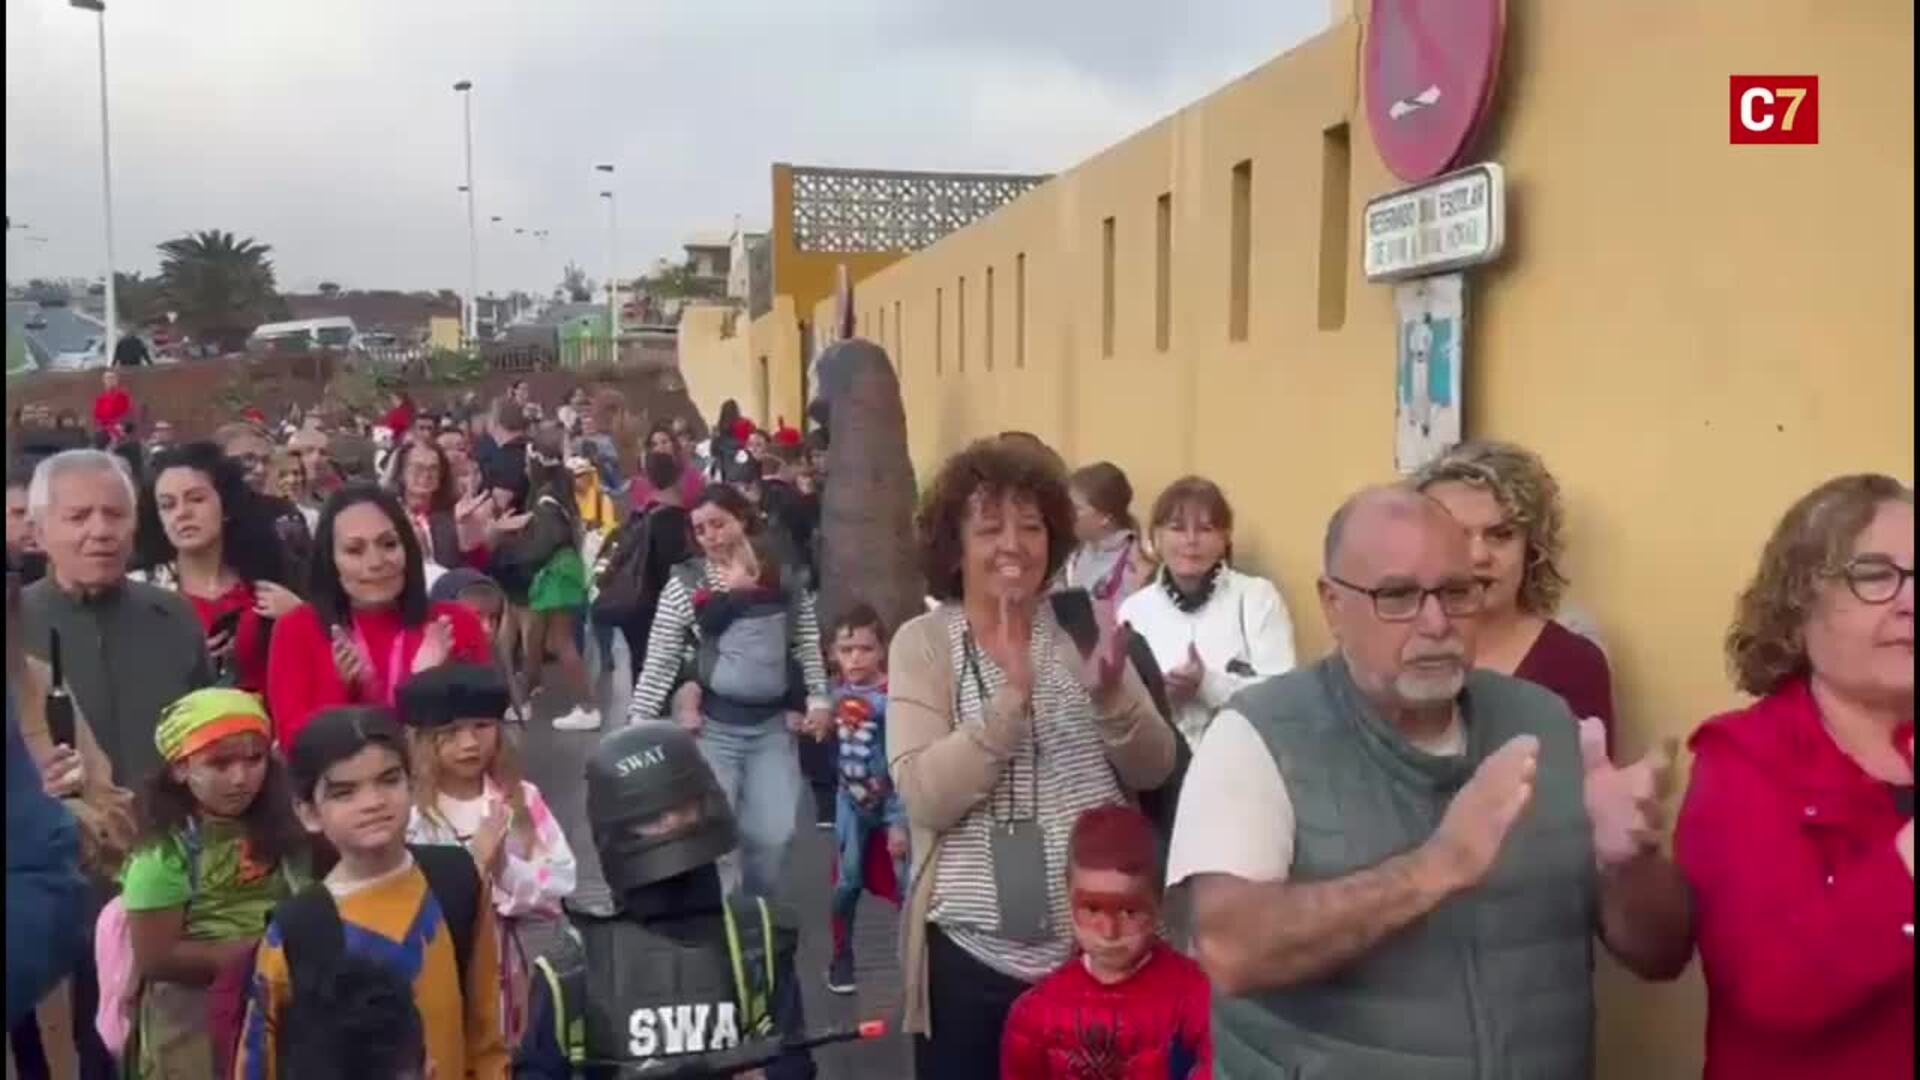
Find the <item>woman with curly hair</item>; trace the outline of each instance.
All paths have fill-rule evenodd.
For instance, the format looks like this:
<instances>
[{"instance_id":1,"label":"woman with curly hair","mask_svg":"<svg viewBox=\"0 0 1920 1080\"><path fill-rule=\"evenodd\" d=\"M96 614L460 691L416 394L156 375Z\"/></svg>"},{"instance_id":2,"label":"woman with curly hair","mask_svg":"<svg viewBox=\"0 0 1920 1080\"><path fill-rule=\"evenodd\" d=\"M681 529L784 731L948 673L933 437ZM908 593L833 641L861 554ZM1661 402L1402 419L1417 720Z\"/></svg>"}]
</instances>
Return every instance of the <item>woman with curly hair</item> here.
<instances>
[{"instance_id":1,"label":"woman with curly hair","mask_svg":"<svg viewBox=\"0 0 1920 1080\"><path fill-rule=\"evenodd\" d=\"M1069 835L1080 814L1093 807L1134 804L1137 793L1160 787L1175 766L1175 736L1127 659L1125 636L1109 623L1085 654L1055 619L1045 590L1075 545L1072 503L1063 467L1022 440L1002 438L977 442L945 463L926 494L917 523L925 579L939 606L899 628L889 649L888 764L909 819L914 863L904 928L905 1029L914 1035L919 1080L996 1076L1003 1026L1017 996L1068 960L1074 947L1065 873Z\"/></svg>"},{"instance_id":2,"label":"woman with curly hair","mask_svg":"<svg viewBox=\"0 0 1920 1080\"><path fill-rule=\"evenodd\" d=\"M1915 1071L1914 922L1914 517L1912 489L1884 475L1850 475L1827 481L1794 504L1773 531L1751 582L1738 601L1725 646L1737 687L1760 700L1706 722L1689 740L1695 763L1676 833L1676 857L1695 894L1699 948L1708 990L1707 1079L1768 1080L1805 1077L1905 1078Z\"/></svg>"},{"instance_id":3,"label":"woman with curly hair","mask_svg":"<svg viewBox=\"0 0 1920 1080\"><path fill-rule=\"evenodd\" d=\"M222 680L231 685L259 693L264 689L269 639L274 622L300 605L302 598L289 588L292 578L274 521L275 510L248 486L242 467L211 442L198 442L165 451L155 456L140 506L136 537L136 578L176 591L191 604L207 638L208 651Z\"/></svg>"},{"instance_id":4,"label":"woman with curly hair","mask_svg":"<svg viewBox=\"0 0 1920 1080\"><path fill-rule=\"evenodd\" d=\"M1474 574L1485 586L1484 607L1478 621L1477 666L1533 682L1560 694L1576 717L1597 717L1606 725L1610 747L1613 739L1614 711L1610 666L1599 646L1556 620L1567 581L1559 566L1564 553L1564 514L1557 482L1537 455L1522 447L1502 442L1478 441L1458 445L1422 469L1413 480L1416 488L1442 503L1467 530Z\"/></svg>"}]
</instances>

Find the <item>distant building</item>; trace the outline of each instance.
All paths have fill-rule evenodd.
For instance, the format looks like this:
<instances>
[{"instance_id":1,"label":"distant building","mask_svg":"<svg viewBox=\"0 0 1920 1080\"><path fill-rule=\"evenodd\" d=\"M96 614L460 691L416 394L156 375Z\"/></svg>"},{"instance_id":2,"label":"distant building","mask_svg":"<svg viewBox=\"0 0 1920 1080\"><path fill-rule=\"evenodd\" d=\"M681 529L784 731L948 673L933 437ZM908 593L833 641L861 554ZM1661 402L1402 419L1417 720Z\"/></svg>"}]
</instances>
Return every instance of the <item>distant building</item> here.
<instances>
[{"instance_id":1,"label":"distant building","mask_svg":"<svg viewBox=\"0 0 1920 1080\"><path fill-rule=\"evenodd\" d=\"M311 294L288 294L283 297L288 307L290 319L301 320L331 317L350 317L360 331L391 334L403 344L419 344L429 340L434 318L439 317L461 318L462 306L459 297L450 291L432 292L402 292L395 290L358 290Z\"/></svg>"}]
</instances>

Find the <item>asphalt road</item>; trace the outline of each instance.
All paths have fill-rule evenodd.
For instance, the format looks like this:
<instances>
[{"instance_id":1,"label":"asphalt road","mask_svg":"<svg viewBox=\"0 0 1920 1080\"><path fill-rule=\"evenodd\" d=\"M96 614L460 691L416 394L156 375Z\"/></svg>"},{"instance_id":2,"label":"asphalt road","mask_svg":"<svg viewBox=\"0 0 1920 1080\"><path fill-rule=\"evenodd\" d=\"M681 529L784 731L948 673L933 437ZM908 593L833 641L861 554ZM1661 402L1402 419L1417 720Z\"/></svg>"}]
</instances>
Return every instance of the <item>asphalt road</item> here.
<instances>
[{"instance_id":1,"label":"asphalt road","mask_svg":"<svg viewBox=\"0 0 1920 1080\"><path fill-rule=\"evenodd\" d=\"M782 901L798 918L803 930L798 966L810 1029L824 1029L880 1017L896 1028L901 994L897 955L897 912L888 904L871 896L863 897L856 921L855 946L859 994L845 997L826 992L824 978L831 951L829 915L830 881L834 851L832 833L814 827L810 793L796 807L797 828L784 879ZM560 710L536 698L531 721L520 742L525 769L564 826L580 867L576 902L596 909L609 902L585 819L583 763L601 735L622 721L626 703L620 694L600 733L556 732L549 721ZM814 1054L822 1080L906 1080L912 1075L910 1046L905 1038L893 1033L881 1040L823 1048ZM549 946L553 929L541 929L529 934L528 947L539 951ZM618 644L616 686L629 685L624 644Z\"/></svg>"},{"instance_id":2,"label":"asphalt road","mask_svg":"<svg viewBox=\"0 0 1920 1080\"><path fill-rule=\"evenodd\" d=\"M62 353L77 352L85 348L89 340L104 335L104 324L70 307L43 307L31 301L9 301L6 306L6 332L25 341L34 360L43 370L50 367L54 357ZM46 327L39 329L28 329L26 325L32 315L37 312L45 319Z\"/></svg>"}]
</instances>

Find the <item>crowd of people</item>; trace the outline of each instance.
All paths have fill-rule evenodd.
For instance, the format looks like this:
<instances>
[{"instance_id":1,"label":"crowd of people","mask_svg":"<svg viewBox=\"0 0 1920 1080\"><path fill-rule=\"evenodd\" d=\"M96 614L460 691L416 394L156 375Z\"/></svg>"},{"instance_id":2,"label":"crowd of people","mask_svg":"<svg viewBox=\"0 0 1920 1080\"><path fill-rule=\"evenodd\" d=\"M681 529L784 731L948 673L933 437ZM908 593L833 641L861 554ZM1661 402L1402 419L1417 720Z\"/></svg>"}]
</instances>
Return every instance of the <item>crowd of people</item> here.
<instances>
[{"instance_id":1,"label":"crowd of people","mask_svg":"<svg viewBox=\"0 0 1920 1080\"><path fill-rule=\"evenodd\" d=\"M1839 476L1787 509L1734 610L1725 652L1748 706L1700 725L1671 858L1662 813L1673 748L1621 762L1609 657L1589 621L1564 608L1568 535L1556 478L1528 449L1489 441L1458 445L1404 482L1358 491L1330 514L1314 599L1335 643L1327 657L1301 658L1281 588L1236 560L1234 504L1208 477L1177 479L1137 518L1128 476L1106 461L1073 470L1036 437L1008 432L942 462L919 496L916 524L927 611L892 627L866 602L821 615L820 551L831 429L760 428L729 403L703 438L697 417L662 419L627 449L618 402L578 389L547 413L521 382L497 400L435 413L400 395L382 417L245 416L194 442L139 416L109 372L92 434L17 416L8 480L8 1025L19 1075L572 1077L674 1057L712 1075L813 1076L800 981L856 992L853 924L867 892L902 908L900 1017L919 1078L1591 1076L1595 944L1643 980L1675 979L1698 953L1708 982L1708 1077L1907 1076L1913 1072L1913 493L1884 475ZM601 737L579 782L613 913L572 911L576 858L544 792L525 778L516 730L530 722ZM832 922L828 970L796 971L797 918L776 900L806 801L834 840ZM565 921L560 951L533 956L528 920Z\"/></svg>"}]
</instances>

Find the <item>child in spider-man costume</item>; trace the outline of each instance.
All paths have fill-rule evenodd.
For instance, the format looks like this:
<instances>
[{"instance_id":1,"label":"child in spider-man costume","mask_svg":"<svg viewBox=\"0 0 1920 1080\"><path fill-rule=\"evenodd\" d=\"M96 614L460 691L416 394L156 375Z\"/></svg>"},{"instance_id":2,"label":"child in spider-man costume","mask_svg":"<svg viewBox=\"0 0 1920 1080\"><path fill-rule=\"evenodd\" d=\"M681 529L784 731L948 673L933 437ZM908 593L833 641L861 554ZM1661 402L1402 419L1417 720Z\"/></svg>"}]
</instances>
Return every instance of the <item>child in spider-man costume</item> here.
<instances>
[{"instance_id":1,"label":"child in spider-man costume","mask_svg":"<svg viewBox=\"0 0 1920 1080\"><path fill-rule=\"evenodd\" d=\"M1068 882L1076 950L1067 963L1020 996L1004 1028L1000 1076L1004 1080L1204 1080L1213 1075L1208 980L1197 964L1159 939L1160 880L1153 827L1145 816L1128 806L1109 806L1086 811L1075 824L1069 846Z\"/></svg>"}]
</instances>

